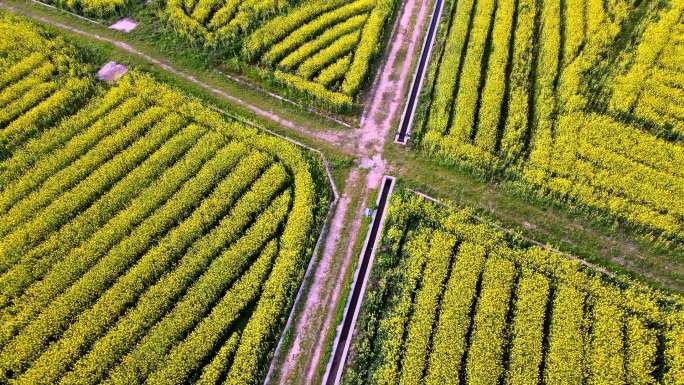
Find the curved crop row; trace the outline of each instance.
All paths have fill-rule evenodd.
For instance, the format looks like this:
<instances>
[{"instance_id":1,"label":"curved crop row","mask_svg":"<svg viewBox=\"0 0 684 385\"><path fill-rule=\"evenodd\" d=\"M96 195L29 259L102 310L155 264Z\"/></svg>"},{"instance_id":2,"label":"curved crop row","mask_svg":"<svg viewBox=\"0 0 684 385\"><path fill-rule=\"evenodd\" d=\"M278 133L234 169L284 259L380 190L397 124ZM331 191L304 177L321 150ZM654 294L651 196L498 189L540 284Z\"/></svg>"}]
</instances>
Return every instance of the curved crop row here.
<instances>
[{"instance_id":1,"label":"curved crop row","mask_svg":"<svg viewBox=\"0 0 684 385\"><path fill-rule=\"evenodd\" d=\"M240 384L261 382L267 365L311 254L321 212L317 204L326 205L327 191L317 184L309 157L293 144L231 120L134 70L116 82L93 86L89 76L81 73L89 64L80 64L69 45L57 37L43 46L47 34L38 27L0 15L0 26L7 28L17 40L0 44L0 89L0 106L15 106L3 111L1 132L7 144L0 167L0 382L17 384L176 383L197 380L208 385L224 379ZM239 3L234 26L241 30L250 22L239 14L249 8L255 18L266 17L275 2L257 0ZM55 106L55 95L67 94L80 83L86 91ZM33 92L44 84L45 93L37 97Z\"/></svg>"}]
</instances>

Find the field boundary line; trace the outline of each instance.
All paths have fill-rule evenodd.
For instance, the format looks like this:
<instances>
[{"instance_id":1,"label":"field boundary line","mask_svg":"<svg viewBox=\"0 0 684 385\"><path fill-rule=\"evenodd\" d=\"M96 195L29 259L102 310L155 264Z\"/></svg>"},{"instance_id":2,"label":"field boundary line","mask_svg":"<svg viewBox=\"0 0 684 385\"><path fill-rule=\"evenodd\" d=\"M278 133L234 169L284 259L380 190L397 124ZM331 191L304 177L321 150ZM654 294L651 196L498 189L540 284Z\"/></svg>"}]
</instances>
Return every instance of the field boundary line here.
<instances>
[{"instance_id":1,"label":"field boundary line","mask_svg":"<svg viewBox=\"0 0 684 385\"><path fill-rule=\"evenodd\" d=\"M103 23L98 21L75 13L68 10L57 7L53 5L42 2L38 0L29 0L32 2L51 9L56 10L63 13L68 14L75 17L103 27L108 27Z\"/></svg>"},{"instance_id":2,"label":"field boundary line","mask_svg":"<svg viewBox=\"0 0 684 385\"><path fill-rule=\"evenodd\" d=\"M375 254L380 240L390 201L396 182L396 178L385 174L381 187L381 192L376 199L377 208L374 214L361 251L350 290L346 302L342 319L336 328L336 333L331 352L322 381L322 385L339 385L353 337L356 323L359 315L369 277L372 270ZM345 326L347 335L341 352L338 356L342 336L345 332ZM351 308L354 296L357 297L353 309ZM364 261L367 262L364 271ZM351 321L348 321L351 314ZM363 278L361 275L363 269Z\"/></svg>"},{"instance_id":3,"label":"field boundary line","mask_svg":"<svg viewBox=\"0 0 684 385\"><path fill-rule=\"evenodd\" d=\"M276 99L287 103L302 109L313 114L315 114L341 125L351 129L357 129L359 128L318 109L305 105L286 97L278 94L256 84L246 80L238 76L231 75L220 70L214 70L218 73L232 81L249 87L253 89L266 94ZM38 0L31 0L36 1Z\"/></svg>"},{"instance_id":4,"label":"field boundary line","mask_svg":"<svg viewBox=\"0 0 684 385\"><path fill-rule=\"evenodd\" d=\"M618 274L611 272L605 268L587 261L579 256L562 251L556 248L515 232L512 230L494 222L492 222L484 218L473 213L472 212L469 216L473 219L483 224L491 226L511 236L519 238L527 242L544 249L562 255L571 259L579 261L584 266L593 269L612 278L617 278ZM453 207L450 204L414 189L406 189L410 192L430 201L445 207Z\"/></svg>"}]
</instances>

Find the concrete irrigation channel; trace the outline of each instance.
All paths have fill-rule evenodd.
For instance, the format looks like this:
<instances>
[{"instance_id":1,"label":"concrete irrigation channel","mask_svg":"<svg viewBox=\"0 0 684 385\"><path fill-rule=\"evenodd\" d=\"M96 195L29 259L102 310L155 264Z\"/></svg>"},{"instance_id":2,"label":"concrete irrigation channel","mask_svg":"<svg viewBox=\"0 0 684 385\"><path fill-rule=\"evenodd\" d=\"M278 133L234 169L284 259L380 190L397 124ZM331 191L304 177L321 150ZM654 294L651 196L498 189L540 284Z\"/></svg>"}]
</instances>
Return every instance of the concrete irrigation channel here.
<instances>
[{"instance_id":1,"label":"concrete irrigation channel","mask_svg":"<svg viewBox=\"0 0 684 385\"><path fill-rule=\"evenodd\" d=\"M322 384L327 385L338 385L340 382L351 342L355 326L363 300L368 279L373 263L376 249L381 236L384 220L395 183L395 177L385 176L381 186L381 192L378 197L376 210L373 217L372 222L361 252L359 261L341 323L337 328L337 333L333 344L332 351L323 379Z\"/></svg>"},{"instance_id":2,"label":"concrete irrigation channel","mask_svg":"<svg viewBox=\"0 0 684 385\"><path fill-rule=\"evenodd\" d=\"M436 0L428 31L426 35L416 71L413 78L409 92L408 99L402 116L397 134L395 139L395 143L405 145L408 143L410 129L413 123L415 112L429 62L444 4L444 0Z\"/></svg>"}]
</instances>

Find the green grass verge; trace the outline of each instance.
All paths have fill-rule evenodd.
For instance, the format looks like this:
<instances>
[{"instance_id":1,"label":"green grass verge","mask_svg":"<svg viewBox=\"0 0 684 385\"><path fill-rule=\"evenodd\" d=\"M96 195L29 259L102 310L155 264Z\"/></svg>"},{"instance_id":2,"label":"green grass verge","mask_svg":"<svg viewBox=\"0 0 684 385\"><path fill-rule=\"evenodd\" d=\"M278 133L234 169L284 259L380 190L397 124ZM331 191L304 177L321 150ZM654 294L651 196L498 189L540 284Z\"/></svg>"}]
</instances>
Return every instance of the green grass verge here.
<instances>
[{"instance_id":1,"label":"green grass verge","mask_svg":"<svg viewBox=\"0 0 684 385\"><path fill-rule=\"evenodd\" d=\"M405 179L407 187L416 189L438 198L452 200L461 205L473 207L483 216L529 238L548 244L614 271L626 274L662 289L684 293L684 247L660 242L614 220L610 221L604 217L587 215L586 209L560 204L534 197L515 183L478 177L465 170L439 164L422 153L414 151L407 147L388 145L384 156L393 163L391 173Z\"/></svg>"}]
</instances>

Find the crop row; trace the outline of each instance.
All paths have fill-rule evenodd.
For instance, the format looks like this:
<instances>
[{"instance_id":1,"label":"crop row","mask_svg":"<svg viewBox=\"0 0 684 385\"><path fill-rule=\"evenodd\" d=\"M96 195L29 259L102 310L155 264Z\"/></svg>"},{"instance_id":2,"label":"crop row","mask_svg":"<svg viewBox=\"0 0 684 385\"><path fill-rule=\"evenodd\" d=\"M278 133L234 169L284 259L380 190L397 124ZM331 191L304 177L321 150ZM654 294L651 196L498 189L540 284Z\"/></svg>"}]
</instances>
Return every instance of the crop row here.
<instances>
[{"instance_id":1,"label":"crop row","mask_svg":"<svg viewBox=\"0 0 684 385\"><path fill-rule=\"evenodd\" d=\"M43 83L21 96L19 100L4 107L0 115L0 126L4 126L0 132L0 155L8 153L19 147L28 139L34 136L52 122L56 121L64 114L68 112L72 106L77 105L87 96L92 85L89 79L75 78L69 78L58 88L56 83L52 82Z\"/></svg>"},{"instance_id":2,"label":"crop row","mask_svg":"<svg viewBox=\"0 0 684 385\"><path fill-rule=\"evenodd\" d=\"M340 25L344 25L347 20L351 20L360 15L366 14L374 6L374 0L358 0L328 11L307 23L303 25L292 25L293 28L288 31L286 35L281 36L281 40L269 47L263 47L268 49L263 55L261 59L264 63L272 65L276 64L286 56L312 39L316 38ZM269 28L275 28L282 23L289 25L289 15L284 15L283 20L279 19L274 20L258 30L254 32L254 36L261 36ZM292 18L298 18L297 10L294 10ZM251 36L246 40L253 41Z\"/></svg>"},{"instance_id":3,"label":"crop row","mask_svg":"<svg viewBox=\"0 0 684 385\"><path fill-rule=\"evenodd\" d=\"M468 27L471 14L476 1L474 0L456 2L453 18L445 43L433 92L433 97L430 106L429 116L427 122L427 131L425 141L432 141L431 135L439 136L445 134L448 128L461 59L463 56L462 51L466 50Z\"/></svg>"},{"instance_id":4,"label":"crop row","mask_svg":"<svg viewBox=\"0 0 684 385\"><path fill-rule=\"evenodd\" d=\"M333 28L328 30L315 39L308 42L302 45L296 50L285 57L278 65L285 70L290 70L296 67L299 71L303 71L304 64L301 62L313 60L314 54L319 55L322 53L316 53L324 47L329 47L325 49L330 51L331 44L341 38L349 39L349 35L354 33L362 25L366 18L366 15L360 15L349 19L349 20L343 23L339 24ZM351 41L349 50L357 43L358 37L358 31L356 38Z\"/></svg>"},{"instance_id":5,"label":"crop row","mask_svg":"<svg viewBox=\"0 0 684 385\"><path fill-rule=\"evenodd\" d=\"M427 376L425 383L429 385L444 384L458 384L462 359L467 350L466 335L471 323L470 317L472 305L475 299L479 278L484 267L485 257L485 250L479 245L468 243L464 243L459 246L458 253L440 305L441 309L450 309L439 314L439 319L434 335L433 350L429 357Z\"/></svg>"},{"instance_id":6,"label":"crop row","mask_svg":"<svg viewBox=\"0 0 684 385\"><path fill-rule=\"evenodd\" d=\"M529 121L530 113L530 93L534 92L530 79L533 70L534 56L535 30L536 26L535 21L539 12L543 12L535 1L521 0L518 3L518 11L512 51L510 60L509 93L507 104L507 114L500 144L500 156L505 159L517 159L523 150L525 136L532 122ZM546 7L546 1L542 4Z\"/></svg>"},{"instance_id":7,"label":"crop row","mask_svg":"<svg viewBox=\"0 0 684 385\"><path fill-rule=\"evenodd\" d=\"M152 282L180 255L196 238L230 207L231 202L241 190L241 184L231 186L226 182L218 186L211 199L203 200L187 219L180 223L150 249L149 235L142 231L134 231L131 236L119 244L64 292L56 298L42 311L38 317L27 325L0 354L3 369L15 371L24 369L48 339L63 332L77 314L93 304L104 292L113 293L109 288L119 276L125 273L128 280L133 280L129 285L120 278L116 281L126 295L134 295L145 287L129 286L133 283ZM201 188L193 192L195 197L202 197L212 190L214 184L223 179L233 158L224 157L218 172L206 174L206 179L197 185ZM165 214L164 222L175 221L177 216ZM146 230L144 225L135 229ZM135 267L128 270L132 263Z\"/></svg>"},{"instance_id":8,"label":"crop row","mask_svg":"<svg viewBox=\"0 0 684 385\"><path fill-rule=\"evenodd\" d=\"M425 256L427 260L422 280L422 285L415 297L414 308L407 330L407 338L402 365L400 384L411 384L419 382L425 370L425 362L424 358L429 350L430 335L437 316L439 298L447 277L452 257L452 252L457 240L451 235L439 232L433 234L430 244L430 248Z\"/></svg>"},{"instance_id":9,"label":"crop row","mask_svg":"<svg viewBox=\"0 0 684 385\"><path fill-rule=\"evenodd\" d=\"M651 71L656 68L661 56L669 56L667 48L674 34L674 30L680 21L684 7L680 2L672 2L671 9L662 14L657 22L649 24L641 37L641 42L636 48L634 62L627 73L616 77L610 102L611 108L628 113L633 110L645 88L646 81L651 75Z\"/></svg>"},{"instance_id":10,"label":"crop row","mask_svg":"<svg viewBox=\"0 0 684 385\"><path fill-rule=\"evenodd\" d=\"M17 202L31 193L37 186L44 185L45 189L59 192L64 191L94 168L103 162L113 150L108 150L107 146L116 144L124 134L109 135L118 127L126 121L131 120L145 107L145 101L137 98L131 98L119 106L111 113L93 123L89 118L82 121L78 120L75 127L67 128L78 130L85 123L91 123L87 130L74 137L55 153L39 162L35 163L25 176L8 182L0 198L0 213L4 214L10 211L10 207L15 211L20 210L13 207ZM20 157L23 152L16 152L8 162ZM61 168L74 161L69 168ZM16 171L11 177L18 176Z\"/></svg>"},{"instance_id":11,"label":"crop row","mask_svg":"<svg viewBox=\"0 0 684 385\"><path fill-rule=\"evenodd\" d=\"M515 265L508 260L491 257L486 262L482 280L481 290L477 305L475 316L472 321L473 327L468 354L468 358L465 370L468 383L477 384L489 384L497 382L504 372L503 355L503 344L506 325L506 316L510 300L512 287L515 276Z\"/></svg>"},{"instance_id":12,"label":"crop row","mask_svg":"<svg viewBox=\"0 0 684 385\"><path fill-rule=\"evenodd\" d=\"M37 161L59 147L72 148L76 142L71 139L88 127L92 125L123 102L127 93L131 91L130 82L125 82L112 89L103 96L94 98L77 113L55 126L45 130L40 134L26 142L22 147L17 149L13 152L12 157L0 162L0 185L7 186L21 174L35 173L34 169L45 168L45 164L38 165ZM49 161L43 161L54 166L58 166L60 161L69 161L79 153L73 153L69 155L56 155Z\"/></svg>"},{"instance_id":13,"label":"crop row","mask_svg":"<svg viewBox=\"0 0 684 385\"><path fill-rule=\"evenodd\" d=\"M386 33L397 6L397 0L317 0L306 2L275 0L165 0L150 4L164 29L159 32L186 48L201 49L215 62L227 62L228 68L258 79L288 96L334 112L349 112L352 108L352 102L369 83L372 69L384 45ZM74 12L107 19L128 9L132 2L125 0L43 0ZM42 97L40 92L46 93L57 85L45 82L33 95L26 95L26 104ZM26 70L34 70L45 57L36 57L22 64ZM23 75L21 68L17 68L0 78L0 85L14 77ZM0 114L0 125L9 118L15 108L8 108ZM31 86L29 81L15 85L16 89ZM4 95L0 93L0 107L4 102ZM22 107L18 102L15 109L19 112Z\"/></svg>"},{"instance_id":14,"label":"crop row","mask_svg":"<svg viewBox=\"0 0 684 385\"><path fill-rule=\"evenodd\" d=\"M23 253L43 240L76 213L94 201L102 192L134 168L154 150L166 140L170 134L178 129L180 124L177 116L171 115L155 124L154 120L161 117L162 110L149 114L141 114L142 119L133 120L127 127L118 131L121 135L115 142L98 153L101 159L106 159L111 157L111 161L94 170L90 175L68 190L40 189L14 205L7 213L0 232L5 238L0 242L3 251L0 257L2 264L0 268L4 273L7 266L14 264ZM128 144L132 144L122 152L112 157L112 153L121 149ZM130 143L136 136L141 138L135 142ZM146 128L150 129L148 133L143 132ZM44 207L44 211L38 211Z\"/></svg>"},{"instance_id":15,"label":"crop row","mask_svg":"<svg viewBox=\"0 0 684 385\"><path fill-rule=\"evenodd\" d=\"M411 311L412 301L425 265L425 259L429 246L426 233L419 233L409 240L406 247L407 256L403 262L404 270L401 282L397 289L401 294L396 305L390 314L381 321L379 328L382 334L386 336L383 346L383 355L385 359L375 375L375 379L378 384L393 384L398 381L400 374L400 356L403 349L403 336L405 332L406 323Z\"/></svg>"},{"instance_id":16,"label":"crop row","mask_svg":"<svg viewBox=\"0 0 684 385\"><path fill-rule=\"evenodd\" d=\"M469 141L475 121L476 106L478 99L481 79L484 75L481 70L489 33L493 23L496 0L479 0L472 17L465 57L462 64L461 75L458 82L458 88L454 105L454 114L451 125L448 129L448 134L463 141Z\"/></svg>"},{"instance_id":17,"label":"crop row","mask_svg":"<svg viewBox=\"0 0 684 385\"><path fill-rule=\"evenodd\" d=\"M234 41L251 30L258 21L263 20L277 13L287 6L288 1L260 0L234 1L221 2L213 0L196 0L192 1L174 0L165 1L164 10L165 16L171 26L180 34L192 41L198 41L207 46L212 47Z\"/></svg>"},{"instance_id":18,"label":"crop row","mask_svg":"<svg viewBox=\"0 0 684 385\"><path fill-rule=\"evenodd\" d=\"M524 384L539 383L539 369L542 359L545 315L549 294L550 287L548 279L541 274L537 273L530 269L523 269L522 275L518 283L515 295L516 300L511 333L511 344L509 368L506 378L506 384Z\"/></svg>"}]
</instances>

